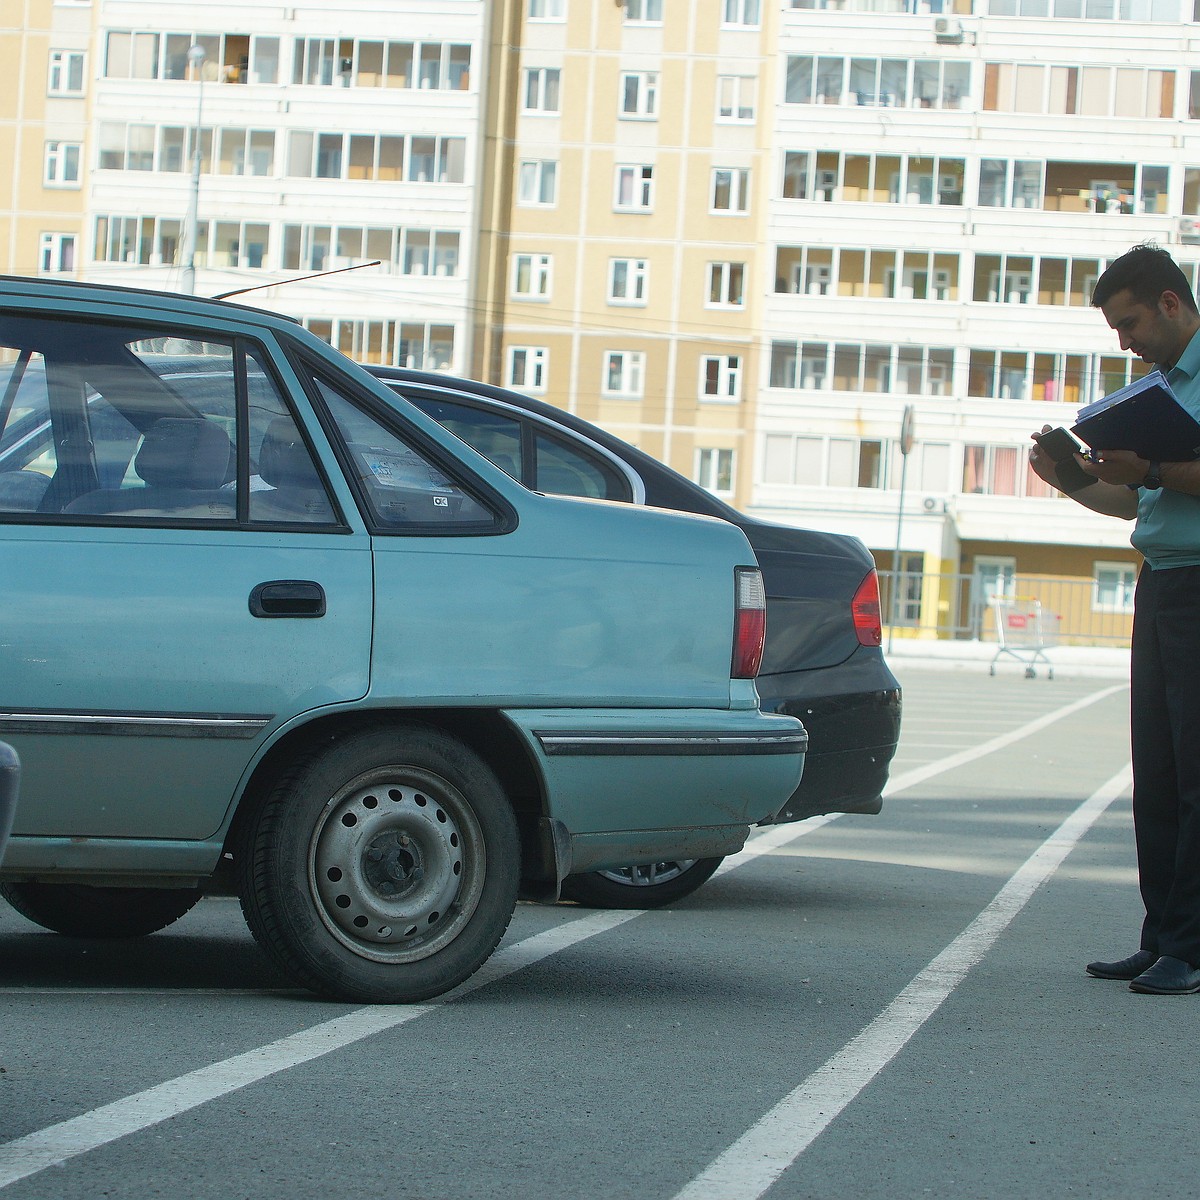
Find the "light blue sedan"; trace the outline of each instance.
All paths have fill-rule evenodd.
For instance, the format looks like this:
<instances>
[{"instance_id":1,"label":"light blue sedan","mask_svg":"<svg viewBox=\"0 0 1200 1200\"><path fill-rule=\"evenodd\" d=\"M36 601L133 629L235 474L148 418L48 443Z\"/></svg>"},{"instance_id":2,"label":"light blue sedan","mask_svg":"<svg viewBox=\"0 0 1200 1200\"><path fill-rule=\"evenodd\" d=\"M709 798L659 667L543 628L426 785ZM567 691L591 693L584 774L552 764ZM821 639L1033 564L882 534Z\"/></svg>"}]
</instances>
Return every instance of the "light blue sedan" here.
<instances>
[{"instance_id":1,"label":"light blue sedan","mask_svg":"<svg viewBox=\"0 0 1200 1200\"><path fill-rule=\"evenodd\" d=\"M293 321L239 305L99 286L5 279L0 284L0 727L22 759L21 803L0 874L0 892L29 919L65 934L106 937L148 934L178 918L205 892L236 892L257 940L290 976L324 995L366 1002L417 1001L455 986L485 961L504 933L519 894L554 900L566 875L620 864L730 854L794 792L803 768L807 734L795 718L761 712L754 683L764 638L762 578L743 532L718 520L533 493Z\"/></svg>"}]
</instances>

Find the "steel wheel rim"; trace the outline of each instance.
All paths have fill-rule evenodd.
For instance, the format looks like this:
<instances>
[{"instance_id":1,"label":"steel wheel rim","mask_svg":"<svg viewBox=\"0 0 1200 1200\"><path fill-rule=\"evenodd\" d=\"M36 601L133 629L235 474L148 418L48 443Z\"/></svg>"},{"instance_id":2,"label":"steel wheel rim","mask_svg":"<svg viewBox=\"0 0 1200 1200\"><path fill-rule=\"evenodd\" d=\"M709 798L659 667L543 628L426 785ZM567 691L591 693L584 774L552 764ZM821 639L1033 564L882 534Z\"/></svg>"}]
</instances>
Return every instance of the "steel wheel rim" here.
<instances>
[{"instance_id":1,"label":"steel wheel rim","mask_svg":"<svg viewBox=\"0 0 1200 1200\"><path fill-rule=\"evenodd\" d=\"M672 881L680 877L699 860L677 860L630 866L595 872L600 876L617 884L633 887L649 887Z\"/></svg>"},{"instance_id":2,"label":"steel wheel rim","mask_svg":"<svg viewBox=\"0 0 1200 1200\"><path fill-rule=\"evenodd\" d=\"M413 767L393 766L376 769L352 780L326 803L314 827L309 850L309 887L323 924L341 944L360 957L390 964L419 961L437 953L464 931L478 905L487 871L482 829L467 799L443 777Z\"/></svg>"}]
</instances>

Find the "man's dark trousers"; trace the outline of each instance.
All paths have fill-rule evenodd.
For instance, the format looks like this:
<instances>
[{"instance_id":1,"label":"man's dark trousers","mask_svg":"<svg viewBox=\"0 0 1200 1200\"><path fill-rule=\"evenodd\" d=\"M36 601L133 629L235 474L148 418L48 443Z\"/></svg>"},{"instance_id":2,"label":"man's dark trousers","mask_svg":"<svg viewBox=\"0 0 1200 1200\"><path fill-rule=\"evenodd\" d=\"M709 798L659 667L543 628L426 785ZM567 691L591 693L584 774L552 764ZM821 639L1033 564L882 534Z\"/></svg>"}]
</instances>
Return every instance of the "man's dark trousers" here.
<instances>
[{"instance_id":1,"label":"man's dark trousers","mask_svg":"<svg viewBox=\"0 0 1200 1200\"><path fill-rule=\"evenodd\" d=\"M1146 911L1140 947L1200 966L1200 566L1152 570L1148 564L1142 567L1136 589L1132 652L1131 726L1134 781L1133 807L1141 892Z\"/></svg>"}]
</instances>

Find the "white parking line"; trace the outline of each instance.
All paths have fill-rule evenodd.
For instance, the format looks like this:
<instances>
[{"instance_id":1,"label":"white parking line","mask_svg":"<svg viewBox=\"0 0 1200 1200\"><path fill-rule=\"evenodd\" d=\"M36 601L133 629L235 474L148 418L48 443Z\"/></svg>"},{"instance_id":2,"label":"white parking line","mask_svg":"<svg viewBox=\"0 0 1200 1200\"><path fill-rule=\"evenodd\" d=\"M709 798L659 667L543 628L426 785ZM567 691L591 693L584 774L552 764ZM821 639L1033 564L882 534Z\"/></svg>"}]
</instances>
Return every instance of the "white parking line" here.
<instances>
[{"instance_id":1,"label":"white parking line","mask_svg":"<svg viewBox=\"0 0 1200 1200\"><path fill-rule=\"evenodd\" d=\"M1126 688L1124 684L1106 688L1043 715L1015 729L1008 731L974 747L911 769L891 779L884 790L885 797L890 797L938 775L960 767L1005 747ZM786 843L811 833L843 815L834 813L804 820L800 823L768 826L752 835L743 851L726 859L715 873L714 877L739 867L764 854L770 853Z\"/></svg>"},{"instance_id":2,"label":"white parking line","mask_svg":"<svg viewBox=\"0 0 1200 1200\"><path fill-rule=\"evenodd\" d=\"M597 913L567 922L497 951L472 978L453 991L420 1006L367 1006L260 1047L200 1069L0 1145L0 1189L259 1081L420 1017L448 1002L644 914L639 910ZM984 920L1030 866L1088 806L1084 805L1033 856L980 917L907 988L871 1026L782 1102L681 1192L680 1199L733 1200L760 1195L907 1041L1023 905L1027 895L991 933L975 933L976 957L963 946L948 964L942 961L979 926L985 931L991 928ZM1117 691L1112 686L971 749L909 771L894 779L884 794L891 795L1003 747ZM722 863L721 873L739 867L837 819L835 813L796 824L776 825L756 834L744 851ZM762 1164L750 1162L763 1154L739 1147L761 1144L755 1133L773 1121L784 1129L765 1138L780 1138ZM1099 807L1062 850L1047 875L1101 811ZM759 1166L755 1179L768 1179L759 1190L749 1190L753 1165ZM948 989L928 1007L953 970L959 971ZM823 1093L816 1091L817 1076L832 1072ZM802 1105L816 1096L806 1123ZM886 1059L871 1068L881 1054L880 1047L891 1047ZM763 1175L766 1161L775 1174ZM1044 876L1029 886L1030 895Z\"/></svg>"},{"instance_id":3,"label":"white parking line","mask_svg":"<svg viewBox=\"0 0 1200 1200\"><path fill-rule=\"evenodd\" d=\"M676 1195L675 1200L754 1200L763 1195L844 1109L882 1071L979 962L1036 891L1056 871L1072 848L1117 796L1128 790L1133 778L1128 765L1073 811L1022 865L977 918L918 974L873 1022L792 1091Z\"/></svg>"},{"instance_id":4,"label":"white parking line","mask_svg":"<svg viewBox=\"0 0 1200 1200\"><path fill-rule=\"evenodd\" d=\"M210 1065L25 1136L0 1145L0 1189L11 1184L271 1076L425 1015L437 1007L641 915L638 911L601 912L565 923L497 951L474 976L450 993L422 1005L364 1007L244 1053Z\"/></svg>"}]
</instances>

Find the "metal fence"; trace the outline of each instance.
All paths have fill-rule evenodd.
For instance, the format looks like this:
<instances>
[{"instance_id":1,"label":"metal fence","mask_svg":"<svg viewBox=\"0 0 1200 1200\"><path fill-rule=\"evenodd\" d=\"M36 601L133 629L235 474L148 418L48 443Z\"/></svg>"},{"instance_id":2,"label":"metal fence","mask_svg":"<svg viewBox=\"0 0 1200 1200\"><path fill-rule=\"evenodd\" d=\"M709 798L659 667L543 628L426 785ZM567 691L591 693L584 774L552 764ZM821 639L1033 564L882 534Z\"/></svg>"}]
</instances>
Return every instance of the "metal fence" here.
<instances>
[{"instance_id":1,"label":"metal fence","mask_svg":"<svg viewBox=\"0 0 1200 1200\"><path fill-rule=\"evenodd\" d=\"M883 626L895 637L915 636L954 640L999 641L997 619L1006 601L1037 601L1046 635L1059 645L1116 646L1128 645L1132 619L1132 594L1127 588L1102 588L1093 580L1017 575L1004 580L1002 585L978 575L879 571Z\"/></svg>"}]
</instances>

